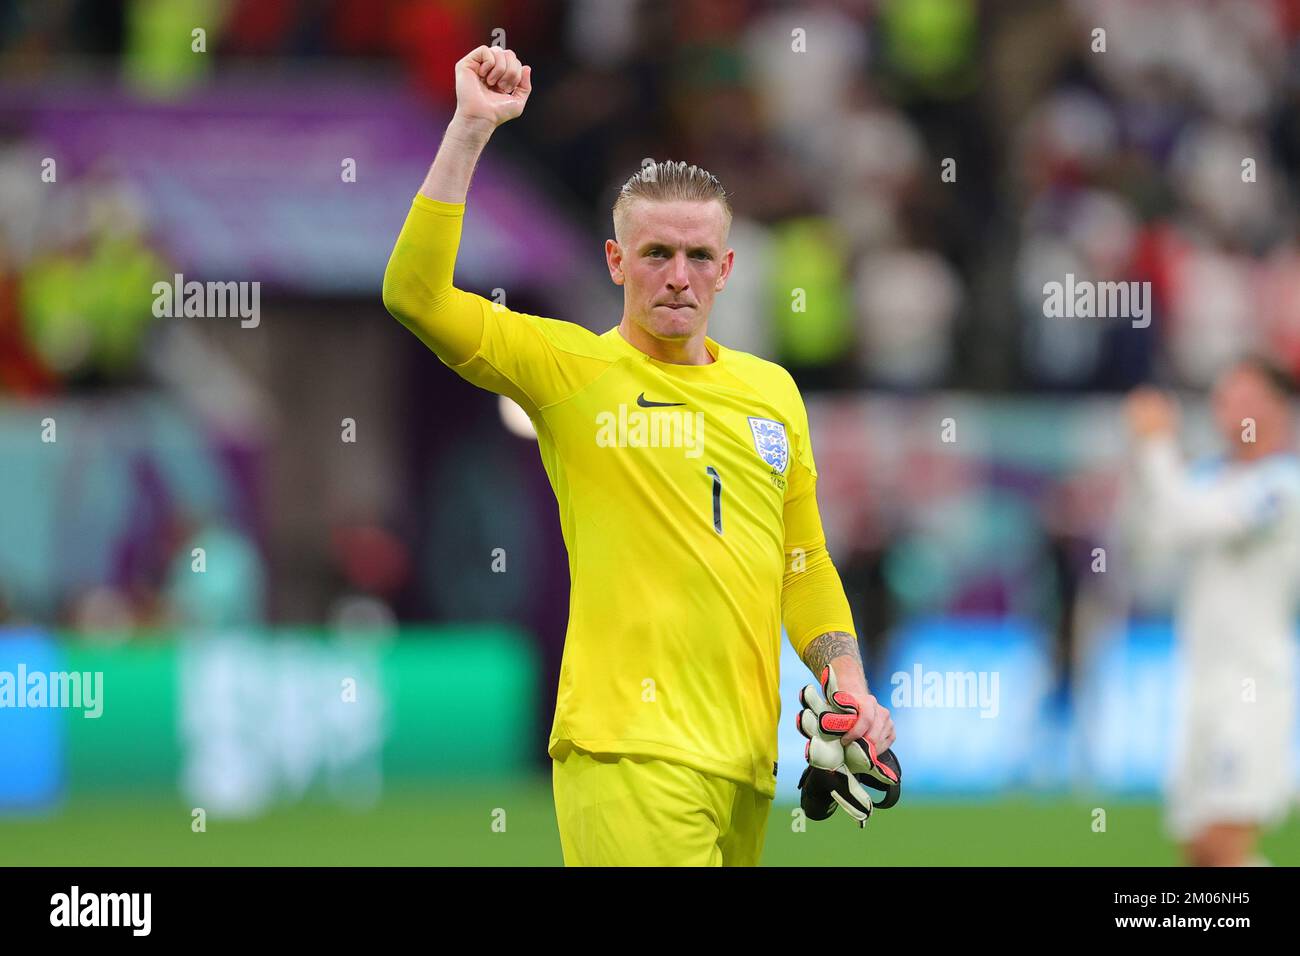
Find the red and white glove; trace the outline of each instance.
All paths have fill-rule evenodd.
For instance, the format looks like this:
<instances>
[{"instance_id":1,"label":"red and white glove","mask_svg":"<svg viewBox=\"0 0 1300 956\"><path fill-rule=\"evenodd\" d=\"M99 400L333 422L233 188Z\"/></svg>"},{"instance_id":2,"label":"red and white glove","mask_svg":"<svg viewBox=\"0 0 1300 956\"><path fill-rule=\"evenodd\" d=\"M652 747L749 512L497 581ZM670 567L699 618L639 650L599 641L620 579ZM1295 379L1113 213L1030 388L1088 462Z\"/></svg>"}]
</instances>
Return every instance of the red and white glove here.
<instances>
[{"instance_id":1,"label":"red and white glove","mask_svg":"<svg viewBox=\"0 0 1300 956\"><path fill-rule=\"evenodd\" d=\"M901 794L901 767L890 749L878 754L873 743L864 737L845 746L840 738L856 724L859 709L857 701L850 695L837 689L833 669L826 667L821 676L821 686L809 683L800 693L801 711L798 717L799 730L808 740L804 752L809 765L800 779L801 805L806 815L813 820L826 819L840 806L863 827L875 808L886 809L894 805ZM874 801L867 787L884 793Z\"/></svg>"}]
</instances>

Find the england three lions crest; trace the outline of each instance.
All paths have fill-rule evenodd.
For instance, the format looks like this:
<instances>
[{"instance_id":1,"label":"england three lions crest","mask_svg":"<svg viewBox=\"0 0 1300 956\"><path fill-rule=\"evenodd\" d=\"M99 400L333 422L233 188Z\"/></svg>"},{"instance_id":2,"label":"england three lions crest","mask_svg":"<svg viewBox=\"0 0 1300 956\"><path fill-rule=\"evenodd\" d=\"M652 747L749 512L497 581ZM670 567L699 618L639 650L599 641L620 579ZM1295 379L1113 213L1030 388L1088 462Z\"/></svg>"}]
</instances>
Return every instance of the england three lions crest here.
<instances>
[{"instance_id":1,"label":"england three lions crest","mask_svg":"<svg viewBox=\"0 0 1300 956\"><path fill-rule=\"evenodd\" d=\"M768 419L751 417L748 418L754 440L755 447L761 459L770 466L777 474L784 474L787 467L789 452L787 434L783 423Z\"/></svg>"}]
</instances>

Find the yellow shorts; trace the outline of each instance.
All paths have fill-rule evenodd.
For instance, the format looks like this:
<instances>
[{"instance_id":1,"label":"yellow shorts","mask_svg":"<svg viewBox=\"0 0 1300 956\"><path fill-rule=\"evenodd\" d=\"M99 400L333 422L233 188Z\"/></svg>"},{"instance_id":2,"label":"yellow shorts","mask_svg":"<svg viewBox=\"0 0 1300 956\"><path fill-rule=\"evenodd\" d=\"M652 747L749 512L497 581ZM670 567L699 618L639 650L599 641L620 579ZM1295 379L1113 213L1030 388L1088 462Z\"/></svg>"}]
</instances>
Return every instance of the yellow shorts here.
<instances>
[{"instance_id":1,"label":"yellow shorts","mask_svg":"<svg viewBox=\"0 0 1300 956\"><path fill-rule=\"evenodd\" d=\"M747 786L660 759L631 755L595 754L574 748L554 762L553 787L563 854L566 866L756 866L761 856L772 800Z\"/></svg>"}]
</instances>

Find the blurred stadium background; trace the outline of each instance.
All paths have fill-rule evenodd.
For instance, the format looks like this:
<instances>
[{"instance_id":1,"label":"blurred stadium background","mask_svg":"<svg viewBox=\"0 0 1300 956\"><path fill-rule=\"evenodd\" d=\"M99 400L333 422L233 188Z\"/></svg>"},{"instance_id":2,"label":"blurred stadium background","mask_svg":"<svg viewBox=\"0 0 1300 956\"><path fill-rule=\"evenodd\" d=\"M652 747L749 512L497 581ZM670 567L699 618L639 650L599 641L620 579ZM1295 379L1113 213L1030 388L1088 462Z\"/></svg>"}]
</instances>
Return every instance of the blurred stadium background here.
<instances>
[{"instance_id":1,"label":"blurred stadium background","mask_svg":"<svg viewBox=\"0 0 1300 956\"><path fill-rule=\"evenodd\" d=\"M8 0L0 16L0 668L103 672L103 716L53 709L0 710L0 864L559 864L545 748L565 624L567 577L555 506L534 446L495 397L461 383L382 309L379 289L387 254L452 112L452 64L473 47L499 40L533 66L535 91L526 114L493 137L471 192L456 282L485 296L504 289L513 308L609 329L622 307L600 255L615 189L648 157L686 159L714 171L734 194L736 270L710 321L714 338L789 366L808 397L829 543L854 607L874 690L895 712L909 798L859 835L842 819L791 832L801 741L782 719L782 771L765 864L1170 864L1177 856L1160 831L1158 800L1179 680L1169 621L1171 576L1134 570L1116 543L1126 442L1117 397L1143 381L1186 391L1191 447L1213 448L1198 390L1240 349L1262 350L1300 372L1300 1L697 0L284 0ZM1065 275L1152 283L1153 323L1044 317L1042 285ZM261 282L261 319L154 317L153 284L185 279ZM940 708L897 697L913 678L947 672L997 676L996 697ZM1276 863L1300 863L1300 827L1293 821L1262 844ZM808 673L786 647L786 714ZM806 289L807 312L791 311L793 288Z\"/></svg>"}]
</instances>

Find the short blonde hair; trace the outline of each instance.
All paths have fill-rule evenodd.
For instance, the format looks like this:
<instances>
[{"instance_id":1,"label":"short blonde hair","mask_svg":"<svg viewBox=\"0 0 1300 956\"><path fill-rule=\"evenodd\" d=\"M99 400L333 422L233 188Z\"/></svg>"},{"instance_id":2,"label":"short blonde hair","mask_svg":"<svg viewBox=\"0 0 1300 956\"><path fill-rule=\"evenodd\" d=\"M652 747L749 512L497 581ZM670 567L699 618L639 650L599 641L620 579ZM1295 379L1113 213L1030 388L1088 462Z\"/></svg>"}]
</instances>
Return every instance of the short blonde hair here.
<instances>
[{"instance_id":1,"label":"short blonde hair","mask_svg":"<svg viewBox=\"0 0 1300 956\"><path fill-rule=\"evenodd\" d=\"M724 219L723 238L729 234L732 218L730 198L718 177L695 165L668 160L660 162L646 162L621 188L612 210L616 239L621 243L626 234L630 207L637 200L657 202L686 201L717 201L722 207Z\"/></svg>"}]
</instances>

